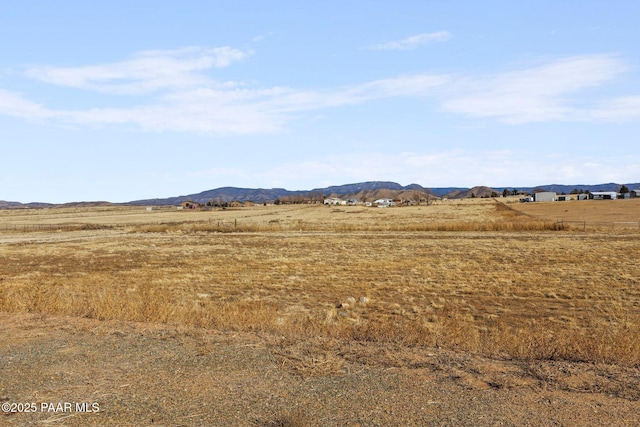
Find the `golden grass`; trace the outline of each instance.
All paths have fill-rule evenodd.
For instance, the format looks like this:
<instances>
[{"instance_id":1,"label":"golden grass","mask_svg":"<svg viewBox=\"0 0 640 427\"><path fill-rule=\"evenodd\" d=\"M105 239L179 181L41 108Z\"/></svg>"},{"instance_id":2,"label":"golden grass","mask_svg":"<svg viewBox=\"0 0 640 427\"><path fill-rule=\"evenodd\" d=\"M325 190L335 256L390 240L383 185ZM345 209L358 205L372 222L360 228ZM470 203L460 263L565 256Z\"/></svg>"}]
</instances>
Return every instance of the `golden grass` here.
<instances>
[{"instance_id":1,"label":"golden grass","mask_svg":"<svg viewBox=\"0 0 640 427\"><path fill-rule=\"evenodd\" d=\"M209 220L118 225L104 230L0 234L0 310L146 322L164 322L227 330L271 332L292 341L318 337L452 348L487 355L527 360L554 359L640 365L640 266L637 261L640 250L637 233L610 233L554 230L555 223L535 220L494 203L482 201L477 204L454 204L416 208L340 210L321 206L209 213ZM234 222L235 231L220 228Z\"/></svg>"},{"instance_id":2,"label":"golden grass","mask_svg":"<svg viewBox=\"0 0 640 427\"><path fill-rule=\"evenodd\" d=\"M552 202L542 203L510 203L508 206L524 214L538 218L544 218L548 220L583 221L589 223L612 223L617 222L621 223L628 222L636 223L640 222L640 199L631 199L629 200L595 200ZM634 227L638 228L637 223Z\"/></svg>"}]
</instances>

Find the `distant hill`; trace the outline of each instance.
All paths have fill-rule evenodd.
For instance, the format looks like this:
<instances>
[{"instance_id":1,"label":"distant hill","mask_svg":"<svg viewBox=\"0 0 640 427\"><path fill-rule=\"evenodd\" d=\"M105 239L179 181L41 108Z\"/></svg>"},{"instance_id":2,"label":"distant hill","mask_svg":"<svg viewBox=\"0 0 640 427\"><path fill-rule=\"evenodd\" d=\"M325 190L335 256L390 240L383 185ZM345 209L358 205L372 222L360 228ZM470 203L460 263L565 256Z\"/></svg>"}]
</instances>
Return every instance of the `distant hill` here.
<instances>
[{"instance_id":1,"label":"distant hill","mask_svg":"<svg viewBox=\"0 0 640 427\"><path fill-rule=\"evenodd\" d=\"M384 181L369 181L365 182L305 190L292 191L281 188L267 189L252 189L232 187L224 187L193 194L162 199L139 200L127 203L135 205L176 205L188 200L203 204L212 201L230 202L235 200L240 201L251 201L256 203L271 202L280 199L300 197L308 198L311 194L314 198L331 197L353 198L361 200L373 200L381 198L392 198L399 197L411 200L418 193L432 197L439 198L446 197L452 199L471 198L472 194L476 197L490 197L493 192L501 195L504 189L511 191L515 188L520 191L531 192L535 190L571 193L574 189L586 191L618 191L622 185L613 183L594 185L560 185L556 184L533 187L497 187L477 186L472 188L454 187L426 188L416 184L404 186L394 182ZM624 184L630 189L640 188L640 183L635 184Z\"/></svg>"},{"instance_id":2,"label":"distant hill","mask_svg":"<svg viewBox=\"0 0 640 427\"><path fill-rule=\"evenodd\" d=\"M224 187L205 191L200 193L160 199L137 200L127 203L135 205L176 205L188 200L203 204L212 201L228 202L235 201L251 201L257 203L272 202L278 199L312 196L318 198L333 196L338 197L369 198L394 197L396 193L408 190L427 191L416 183L405 187L395 182L372 181L366 182L306 190L292 191L281 188L267 189L252 189L232 187Z\"/></svg>"},{"instance_id":3,"label":"distant hill","mask_svg":"<svg viewBox=\"0 0 640 427\"><path fill-rule=\"evenodd\" d=\"M42 203L36 202L28 203L24 204L19 202L4 201L0 200L0 209L4 209L37 208L52 207L57 205L46 203Z\"/></svg>"},{"instance_id":4,"label":"distant hill","mask_svg":"<svg viewBox=\"0 0 640 427\"><path fill-rule=\"evenodd\" d=\"M611 183L592 185L567 185L553 184L534 187L493 187L479 186L471 188L455 187L425 188L418 184L412 184L404 186L394 182L384 181L370 181L365 182L305 190L291 191L283 188L261 189L255 189L231 187L223 187L194 194L162 198L138 200L129 202L123 205L159 206L164 205L178 205L186 200L204 204L211 202L251 201L255 203L273 202L279 200L312 197L317 200L329 196L372 201L381 198L394 198L398 197L412 200L419 196L423 199L427 197L457 199L474 197L489 197L493 191L501 195L504 189L510 192L516 190L532 193L536 191L554 191L558 193L569 193L575 190L586 192L603 191L619 191L621 184ZM26 204L0 200L0 209L38 208L58 206L103 206L113 204L108 202L76 202L59 205L35 202ZM640 189L640 183L624 184L630 189Z\"/></svg>"},{"instance_id":5,"label":"distant hill","mask_svg":"<svg viewBox=\"0 0 640 427\"><path fill-rule=\"evenodd\" d=\"M492 193L502 194L497 191L489 187L483 186L477 186L470 189L462 190L455 190L452 192L447 194L447 198L455 199L459 199L477 197L491 197Z\"/></svg>"}]
</instances>

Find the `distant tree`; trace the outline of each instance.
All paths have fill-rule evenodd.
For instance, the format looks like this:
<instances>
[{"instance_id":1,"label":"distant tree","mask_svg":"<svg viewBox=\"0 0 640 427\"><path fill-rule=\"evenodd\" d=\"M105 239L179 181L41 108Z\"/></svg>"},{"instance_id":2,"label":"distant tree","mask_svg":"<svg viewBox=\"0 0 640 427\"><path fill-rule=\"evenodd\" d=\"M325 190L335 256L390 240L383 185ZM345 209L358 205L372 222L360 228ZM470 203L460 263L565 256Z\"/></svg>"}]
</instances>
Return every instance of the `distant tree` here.
<instances>
[{"instance_id":1,"label":"distant tree","mask_svg":"<svg viewBox=\"0 0 640 427\"><path fill-rule=\"evenodd\" d=\"M622 185L619 192L622 193L629 193L630 191L626 185Z\"/></svg>"},{"instance_id":2,"label":"distant tree","mask_svg":"<svg viewBox=\"0 0 640 427\"><path fill-rule=\"evenodd\" d=\"M414 204L419 205L420 203L421 198L421 194L418 190L414 190L412 196L412 200L416 203Z\"/></svg>"},{"instance_id":3,"label":"distant tree","mask_svg":"<svg viewBox=\"0 0 640 427\"><path fill-rule=\"evenodd\" d=\"M505 198L509 195L509 191L505 188L502 193L502 197L506 197Z\"/></svg>"},{"instance_id":4,"label":"distant tree","mask_svg":"<svg viewBox=\"0 0 640 427\"><path fill-rule=\"evenodd\" d=\"M518 190L515 188L514 188L511 193L512 193L512 195L516 196L518 194Z\"/></svg>"},{"instance_id":5,"label":"distant tree","mask_svg":"<svg viewBox=\"0 0 640 427\"><path fill-rule=\"evenodd\" d=\"M491 197L494 198L498 197L499 196L497 192L493 191L491 193Z\"/></svg>"},{"instance_id":6,"label":"distant tree","mask_svg":"<svg viewBox=\"0 0 640 427\"><path fill-rule=\"evenodd\" d=\"M471 196L471 198L476 198L475 192L474 194L472 191Z\"/></svg>"},{"instance_id":7,"label":"distant tree","mask_svg":"<svg viewBox=\"0 0 640 427\"><path fill-rule=\"evenodd\" d=\"M318 190L314 191L310 191L308 196L309 200L313 203L321 203L323 199L323 195L322 191Z\"/></svg>"}]
</instances>

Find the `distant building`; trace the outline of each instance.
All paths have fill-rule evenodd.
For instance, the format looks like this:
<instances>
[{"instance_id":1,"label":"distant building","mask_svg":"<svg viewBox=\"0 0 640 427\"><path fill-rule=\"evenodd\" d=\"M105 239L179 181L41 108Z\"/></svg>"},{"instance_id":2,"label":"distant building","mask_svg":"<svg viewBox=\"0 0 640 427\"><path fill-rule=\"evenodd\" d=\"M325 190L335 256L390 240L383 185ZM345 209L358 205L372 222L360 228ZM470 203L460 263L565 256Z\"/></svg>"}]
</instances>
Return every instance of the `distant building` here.
<instances>
[{"instance_id":1,"label":"distant building","mask_svg":"<svg viewBox=\"0 0 640 427\"><path fill-rule=\"evenodd\" d=\"M382 198L384 199L379 199L372 202L373 206L382 207L387 207L396 206L396 202L394 200L386 198Z\"/></svg>"},{"instance_id":2,"label":"distant building","mask_svg":"<svg viewBox=\"0 0 640 427\"><path fill-rule=\"evenodd\" d=\"M614 191L610 191L612 192L591 192L589 196L590 199L599 200L613 200L617 199L618 195L618 193Z\"/></svg>"},{"instance_id":3,"label":"distant building","mask_svg":"<svg viewBox=\"0 0 640 427\"><path fill-rule=\"evenodd\" d=\"M534 201L537 202L552 202L556 200L556 193L554 192L539 192L534 194Z\"/></svg>"},{"instance_id":4,"label":"distant building","mask_svg":"<svg viewBox=\"0 0 640 427\"><path fill-rule=\"evenodd\" d=\"M567 201L572 200L571 196L569 195L557 195L557 201Z\"/></svg>"},{"instance_id":5,"label":"distant building","mask_svg":"<svg viewBox=\"0 0 640 427\"><path fill-rule=\"evenodd\" d=\"M181 203L181 207L184 209L197 209L199 208L199 204L195 202L189 201L185 201Z\"/></svg>"},{"instance_id":6,"label":"distant building","mask_svg":"<svg viewBox=\"0 0 640 427\"><path fill-rule=\"evenodd\" d=\"M325 198L324 201L324 205L341 205L346 204L346 201L344 201L338 198Z\"/></svg>"}]
</instances>

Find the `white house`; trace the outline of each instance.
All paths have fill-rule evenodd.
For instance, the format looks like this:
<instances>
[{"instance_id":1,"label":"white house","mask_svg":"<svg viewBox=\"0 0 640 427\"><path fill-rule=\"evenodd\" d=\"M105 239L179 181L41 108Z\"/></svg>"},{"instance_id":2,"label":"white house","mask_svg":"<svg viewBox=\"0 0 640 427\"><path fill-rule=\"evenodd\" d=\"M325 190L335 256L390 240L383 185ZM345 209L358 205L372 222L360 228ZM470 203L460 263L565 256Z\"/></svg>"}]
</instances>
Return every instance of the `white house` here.
<instances>
[{"instance_id":1,"label":"white house","mask_svg":"<svg viewBox=\"0 0 640 427\"><path fill-rule=\"evenodd\" d=\"M374 206L383 207L385 207L396 206L396 202L394 200L386 198L382 198L384 199L378 199L373 202L372 202Z\"/></svg>"},{"instance_id":2,"label":"white house","mask_svg":"<svg viewBox=\"0 0 640 427\"><path fill-rule=\"evenodd\" d=\"M341 205L346 204L346 201L344 201L338 198L328 198L324 199L324 205Z\"/></svg>"}]
</instances>

